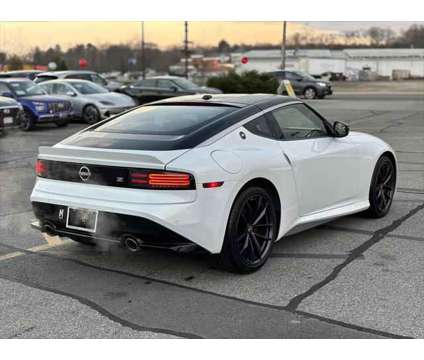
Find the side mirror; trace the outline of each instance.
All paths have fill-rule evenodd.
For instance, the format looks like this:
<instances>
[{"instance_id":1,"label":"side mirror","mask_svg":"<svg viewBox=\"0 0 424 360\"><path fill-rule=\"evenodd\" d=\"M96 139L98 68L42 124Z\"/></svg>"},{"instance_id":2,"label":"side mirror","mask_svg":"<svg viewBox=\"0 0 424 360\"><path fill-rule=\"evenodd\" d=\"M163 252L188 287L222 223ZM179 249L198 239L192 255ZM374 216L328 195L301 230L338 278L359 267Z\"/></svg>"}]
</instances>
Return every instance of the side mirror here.
<instances>
[{"instance_id":1,"label":"side mirror","mask_svg":"<svg viewBox=\"0 0 424 360\"><path fill-rule=\"evenodd\" d=\"M348 135L350 130L349 126L344 123L337 121L333 123L333 132L335 137L344 137Z\"/></svg>"},{"instance_id":2,"label":"side mirror","mask_svg":"<svg viewBox=\"0 0 424 360\"><path fill-rule=\"evenodd\" d=\"M1 95L5 97L14 98L13 94L10 92L3 92Z\"/></svg>"},{"instance_id":3,"label":"side mirror","mask_svg":"<svg viewBox=\"0 0 424 360\"><path fill-rule=\"evenodd\" d=\"M77 95L75 92L71 91L67 91L66 94L67 96L74 97Z\"/></svg>"},{"instance_id":4,"label":"side mirror","mask_svg":"<svg viewBox=\"0 0 424 360\"><path fill-rule=\"evenodd\" d=\"M176 86L172 86L170 87L171 91L176 92L178 91L178 88Z\"/></svg>"}]
</instances>

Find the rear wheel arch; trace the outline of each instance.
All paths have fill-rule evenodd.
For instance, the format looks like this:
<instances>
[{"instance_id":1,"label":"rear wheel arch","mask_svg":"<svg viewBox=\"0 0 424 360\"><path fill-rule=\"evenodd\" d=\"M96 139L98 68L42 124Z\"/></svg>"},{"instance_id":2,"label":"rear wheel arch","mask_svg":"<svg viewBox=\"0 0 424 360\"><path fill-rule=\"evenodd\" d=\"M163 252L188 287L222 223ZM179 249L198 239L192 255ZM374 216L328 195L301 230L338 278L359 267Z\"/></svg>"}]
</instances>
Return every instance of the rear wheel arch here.
<instances>
[{"instance_id":1,"label":"rear wheel arch","mask_svg":"<svg viewBox=\"0 0 424 360\"><path fill-rule=\"evenodd\" d=\"M273 183L273 182L268 179L259 177L248 180L240 189L239 189L237 193L232 202L232 208L236 200L241 193L247 189L251 187L259 187L264 189L268 192L272 199L277 213L277 225L278 223L277 236L278 236L280 222L281 222L282 205L280 197L277 188Z\"/></svg>"}]
</instances>

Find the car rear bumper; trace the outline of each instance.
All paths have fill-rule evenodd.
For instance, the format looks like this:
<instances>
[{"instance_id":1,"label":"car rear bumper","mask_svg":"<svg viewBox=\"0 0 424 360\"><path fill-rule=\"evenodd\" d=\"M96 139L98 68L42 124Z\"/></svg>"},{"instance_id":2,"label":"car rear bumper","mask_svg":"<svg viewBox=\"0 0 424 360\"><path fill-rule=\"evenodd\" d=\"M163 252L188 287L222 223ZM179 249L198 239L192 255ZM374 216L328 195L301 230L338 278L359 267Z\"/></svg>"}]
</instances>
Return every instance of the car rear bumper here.
<instances>
[{"instance_id":1,"label":"car rear bumper","mask_svg":"<svg viewBox=\"0 0 424 360\"><path fill-rule=\"evenodd\" d=\"M33 211L38 220L31 225L41 231L46 231L48 225L49 232L60 236L64 236L77 240L82 238L93 243L100 242L110 242L120 244L126 236L130 236L140 239L143 247L158 248L164 248L174 250L181 250L195 247L195 244L182 236L157 223L142 217L102 211L98 211L97 224L97 231L94 233L67 227L68 208L67 206L38 202L32 202Z\"/></svg>"},{"instance_id":2,"label":"car rear bumper","mask_svg":"<svg viewBox=\"0 0 424 360\"><path fill-rule=\"evenodd\" d=\"M74 117L74 113L72 112L62 112L64 113L44 114L38 115L37 120L37 121L45 123L50 122L52 122L64 120L69 120L73 118Z\"/></svg>"},{"instance_id":3,"label":"car rear bumper","mask_svg":"<svg viewBox=\"0 0 424 360\"><path fill-rule=\"evenodd\" d=\"M38 219L42 222L47 220L60 224L59 212L52 211L53 215L45 216L42 211L37 213L39 207L53 205L52 209L62 209L62 218L67 212L69 207L79 209L97 210L101 214L112 214L110 215L101 215L101 221L92 237L102 237L106 234L113 234L112 238L116 240L123 234L131 233L133 229L130 221L121 221L129 215L135 223L150 224L153 229L159 226L167 231L159 231L162 243L167 243L169 239L175 237L167 234L174 233L180 237L196 244L212 253L220 253L222 245L228 216L228 204L222 199L228 199L232 189L229 182L220 188L212 189L182 190L152 190L121 188L100 185L77 183L48 179L38 178L31 195L31 200ZM151 235L141 232L136 235L141 238ZM58 226L62 230L67 230Z\"/></svg>"}]
</instances>

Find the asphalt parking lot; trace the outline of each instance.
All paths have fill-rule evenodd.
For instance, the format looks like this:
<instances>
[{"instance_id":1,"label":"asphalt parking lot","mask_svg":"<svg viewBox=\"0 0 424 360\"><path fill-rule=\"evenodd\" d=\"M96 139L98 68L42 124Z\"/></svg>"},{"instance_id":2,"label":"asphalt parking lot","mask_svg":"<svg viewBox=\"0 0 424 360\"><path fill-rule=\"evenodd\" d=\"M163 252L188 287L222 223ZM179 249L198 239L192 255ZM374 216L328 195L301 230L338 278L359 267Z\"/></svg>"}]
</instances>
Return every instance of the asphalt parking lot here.
<instances>
[{"instance_id":1,"label":"asphalt parking lot","mask_svg":"<svg viewBox=\"0 0 424 360\"><path fill-rule=\"evenodd\" d=\"M72 124L66 128L44 127L27 133L11 130L0 141L0 338L161 338L165 337L250 338L337 338L424 337L424 95L393 95L383 94L342 95L310 102L331 120L339 120L349 123L352 129L374 134L384 139L396 150L399 163L398 189L391 211L387 217L377 220L365 219L357 215L346 217L282 240L276 244L271 258L260 272L242 276L213 269L203 255L148 251L132 254L118 248L86 247L63 238L43 236L29 226L33 217L29 200L35 177L33 169L38 145L51 145L82 128L84 124Z\"/></svg>"}]
</instances>

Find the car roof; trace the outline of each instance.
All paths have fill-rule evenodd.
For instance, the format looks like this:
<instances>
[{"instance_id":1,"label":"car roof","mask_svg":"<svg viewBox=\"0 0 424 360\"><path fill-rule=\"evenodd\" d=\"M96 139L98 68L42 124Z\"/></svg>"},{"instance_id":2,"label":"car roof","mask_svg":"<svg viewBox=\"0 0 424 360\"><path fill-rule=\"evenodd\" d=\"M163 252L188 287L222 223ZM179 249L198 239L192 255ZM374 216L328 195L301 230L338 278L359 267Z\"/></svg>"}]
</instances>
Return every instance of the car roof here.
<instances>
[{"instance_id":1,"label":"car roof","mask_svg":"<svg viewBox=\"0 0 424 360\"><path fill-rule=\"evenodd\" d=\"M202 105L210 104L217 105L227 105L239 107L241 108L254 105L262 109L265 109L274 105L286 103L294 101L301 101L300 99L293 97L270 94L212 94L210 95L200 94L198 95L194 95L174 97L150 103L149 105L155 105L164 104L168 105L173 104L185 104L183 103Z\"/></svg>"},{"instance_id":2,"label":"car roof","mask_svg":"<svg viewBox=\"0 0 424 360\"><path fill-rule=\"evenodd\" d=\"M83 73L87 74L96 72L89 70L63 70L61 71L55 71L43 72L37 75L40 76L58 76L70 74L79 74Z\"/></svg>"},{"instance_id":3,"label":"car roof","mask_svg":"<svg viewBox=\"0 0 424 360\"><path fill-rule=\"evenodd\" d=\"M6 74L12 74L16 73L14 74L25 73L41 73L44 71L33 69L29 69L31 70L14 70L3 72Z\"/></svg>"},{"instance_id":4,"label":"car roof","mask_svg":"<svg viewBox=\"0 0 424 360\"><path fill-rule=\"evenodd\" d=\"M146 79L179 79L183 77L168 75L160 75L156 76L149 77Z\"/></svg>"},{"instance_id":5,"label":"car roof","mask_svg":"<svg viewBox=\"0 0 424 360\"><path fill-rule=\"evenodd\" d=\"M69 78L65 79L61 78L57 78L55 79L49 80L39 83L40 86L45 84L58 83L71 83L80 82L87 83L92 85L94 83L92 82L87 80L81 79L71 79Z\"/></svg>"},{"instance_id":6,"label":"car roof","mask_svg":"<svg viewBox=\"0 0 424 360\"><path fill-rule=\"evenodd\" d=\"M7 77L9 78L0 78L0 81L3 82L26 82L31 81L31 82L33 81L27 78L23 78L19 77L17 78L11 77Z\"/></svg>"}]
</instances>

